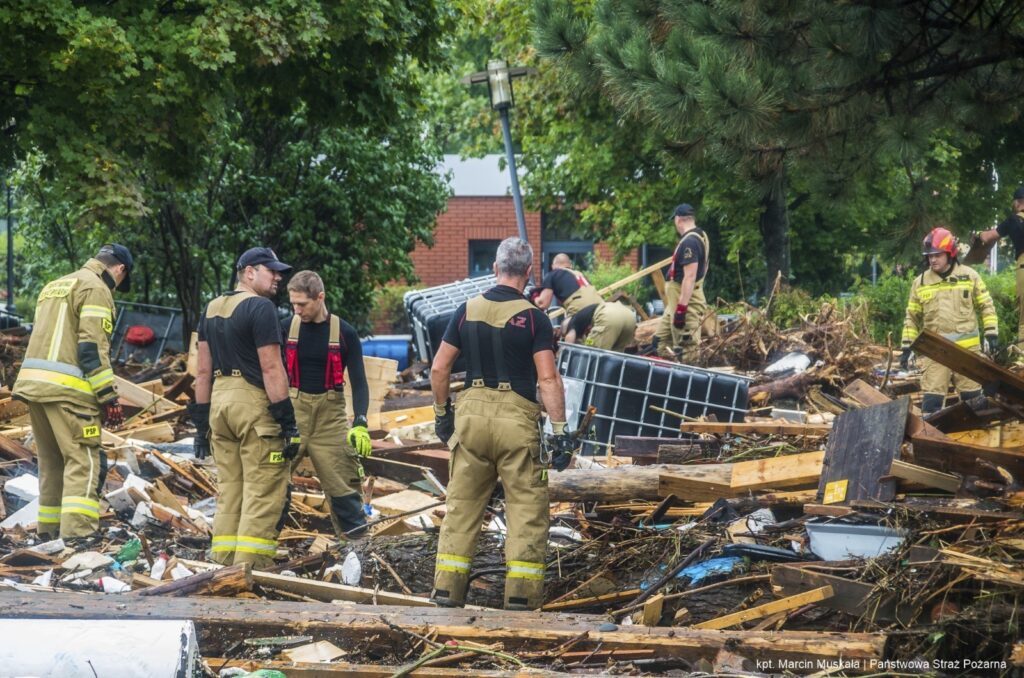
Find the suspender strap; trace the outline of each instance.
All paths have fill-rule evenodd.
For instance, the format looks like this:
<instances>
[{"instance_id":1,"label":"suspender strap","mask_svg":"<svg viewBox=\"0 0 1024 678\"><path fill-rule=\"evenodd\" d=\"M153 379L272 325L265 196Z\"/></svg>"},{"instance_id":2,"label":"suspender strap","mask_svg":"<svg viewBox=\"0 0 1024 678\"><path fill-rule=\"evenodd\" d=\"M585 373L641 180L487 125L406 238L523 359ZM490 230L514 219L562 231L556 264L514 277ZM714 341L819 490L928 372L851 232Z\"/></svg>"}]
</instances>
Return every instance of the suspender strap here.
<instances>
[{"instance_id":1,"label":"suspender strap","mask_svg":"<svg viewBox=\"0 0 1024 678\"><path fill-rule=\"evenodd\" d=\"M470 370L468 376L472 387L482 387L484 384L479 335L480 323L476 322L466 322L464 325L466 329L469 342L470 364Z\"/></svg>"},{"instance_id":2,"label":"suspender strap","mask_svg":"<svg viewBox=\"0 0 1024 678\"><path fill-rule=\"evenodd\" d=\"M504 355L504 347L501 335L501 330L487 325L487 329L491 335L493 356L498 380L498 390L511 390L510 376L509 375Z\"/></svg>"}]
</instances>

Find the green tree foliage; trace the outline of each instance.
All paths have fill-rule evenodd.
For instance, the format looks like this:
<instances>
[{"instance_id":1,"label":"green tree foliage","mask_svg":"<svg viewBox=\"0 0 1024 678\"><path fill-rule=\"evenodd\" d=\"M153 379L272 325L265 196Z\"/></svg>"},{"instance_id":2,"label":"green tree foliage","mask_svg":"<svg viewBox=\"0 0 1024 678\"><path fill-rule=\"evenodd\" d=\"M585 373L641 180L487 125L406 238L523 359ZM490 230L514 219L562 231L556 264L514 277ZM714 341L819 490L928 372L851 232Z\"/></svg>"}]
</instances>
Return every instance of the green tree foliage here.
<instances>
[{"instance_id":1,"label":"green tree foliage","mask_svg":"<svg viewBox=\"0 0 1024 678\"><path fill-rule=\"evenodd\" d=\"M421 126L421 81L442 63L440 44L453 25L449 5L436 1L378 0L361 4L289 0L148 3L139 1L34 3L26 0L0 0L0 104L8 117L0 164L17 161L22 224L37 237L44 263L77 265L103 240L117 239L138 250L142 274L139 296L155 302L177 301L186 311L186 325L192 325L206 296L229 285L231 264L240 251L254 244L268 244L297 266L321 269L339 307L357 320L365 316L373 288L397 277L414 275L407 255L417 240L429 239L435 213L444 207L445 188L432 172L440 151Z\"/></svg>"}]
</instances>

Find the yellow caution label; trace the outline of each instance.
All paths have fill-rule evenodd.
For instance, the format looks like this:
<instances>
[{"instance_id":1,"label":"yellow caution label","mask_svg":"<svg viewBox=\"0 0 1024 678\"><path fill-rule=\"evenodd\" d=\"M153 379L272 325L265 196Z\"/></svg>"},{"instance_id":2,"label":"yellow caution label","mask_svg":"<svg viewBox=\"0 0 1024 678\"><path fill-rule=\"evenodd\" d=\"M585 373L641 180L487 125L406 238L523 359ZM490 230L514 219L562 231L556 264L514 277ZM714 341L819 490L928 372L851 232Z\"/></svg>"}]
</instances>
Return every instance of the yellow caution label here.
<instances>
[{"instance_id":1,"label":"yellow caution label","mask_svg":"<svg viewBox=\"0 0 1024 678\"><path fill-rule=\"evenodd\" d=\"M271 451L269 454L269 462L275 464L279 463L283 463L285 459L283 453L279 451Z\"/></svg>"},{"instance_id":2,"label":"yellow caution label","mask_svg":"<svg viewBox=\"0 0 1024 678\"><path fill-rule=\"evenodd\" d=\"M827 483L825 488L823 502L825 504L837 503L845 500L847 494L848 484L848 480L844 479Z\"/></svg>"},{"instance_id":3,"label":"yellow caution label","mask_svg":"<svg viewBox=\"0 0 1024 678\"><path fill-rule=\"evenodd\" d=\"M83 437L96 437L100 436L100 427L95 425L83 427Z\"/></svg>"},{"instance_id":4,"label":"yellow caution label","mask_svg":"<svg viewBox=\"0 0 1024 678\"><path fill-rule=\"evenodd\" d=\"M103 329L107 334L111 334L113 330L113 325L111 320L104 318L101 322Z\"/></svg>"}]
</instances>

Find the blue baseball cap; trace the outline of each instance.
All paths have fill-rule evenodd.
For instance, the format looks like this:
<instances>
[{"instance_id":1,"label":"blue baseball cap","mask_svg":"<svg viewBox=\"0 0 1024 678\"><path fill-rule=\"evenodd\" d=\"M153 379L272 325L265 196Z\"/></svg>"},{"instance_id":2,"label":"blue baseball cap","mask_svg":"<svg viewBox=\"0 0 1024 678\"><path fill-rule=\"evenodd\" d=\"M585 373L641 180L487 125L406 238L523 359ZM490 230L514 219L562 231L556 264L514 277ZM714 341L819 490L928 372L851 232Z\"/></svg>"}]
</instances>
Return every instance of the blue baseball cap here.
<instances>
[{"instance_id":1,"label":"blue baseball cap","mask_svg":"<svg viewBox=\"0 0 1024 678\"><path fill-rule=\"evenodd\" d=\"M130 291L131 285L131 274L134 264L133 258L127 247L114 243L103 245L98 251L97 256L101 255L115 258L117 261L125 266L125 276L116 289L119 291L126 292Z\"/></svg>"},{"instance_id":2,"label":"blue baseball cap","mask_svg":"<svg viewBox=\"0 0 1024 678\"><path fill-rule=\"evenodd\" d=\"M673 213L672 217L691 217L695 216L695 210L692 205L686 203L682 203L676 207Z\"/></svg>"},{"instance_id":3,"label":"blue baseball cap","mask_svg":"<svg viewBox=\"0 0 1024 678\"><path fill-rule=\"evenodd\" d=\"M279 260L276 254L271 248L263 247L255 247L246 251L239 257L236 268L240 271L248 266L254 266L263 265L271 270L283 273L293 270L291 266Z\"/></svg>"}]
</instances>

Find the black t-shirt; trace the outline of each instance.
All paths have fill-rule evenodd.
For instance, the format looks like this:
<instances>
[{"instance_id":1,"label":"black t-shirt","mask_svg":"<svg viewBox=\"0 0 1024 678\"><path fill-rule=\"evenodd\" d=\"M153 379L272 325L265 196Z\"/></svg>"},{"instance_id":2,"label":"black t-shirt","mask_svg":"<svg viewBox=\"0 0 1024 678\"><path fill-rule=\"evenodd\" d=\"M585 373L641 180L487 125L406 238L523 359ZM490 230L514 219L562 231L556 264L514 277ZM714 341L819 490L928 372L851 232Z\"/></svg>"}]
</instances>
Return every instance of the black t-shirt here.
<instances>
[{"instance_id":1,"label":"black t-shirt","mask_svg":"<svg viewBox=\"0 0 1024 678\"><path fill-rule=\"evenodd\" d=\"M542 289L551 289L559 304L561 305L582 286L576 275L571 270L565 269L552 269L544 278L541 284Z\"/></svg>"},{"instance_id":2,"label":"black t-shirt","mask_svg":"<svg viewBox=\"0 0 1024 678\"><path fill-rule=\"evenodd\" d=\"M302 392L313 394L326 393L325 378L327 365L330 330L330 318L322 322L301 322L299 327L298 347L299 383ZM348 371L348 380L352 388L353 412L356 416L366 416L369 396L360 340L354 327L342 319L340 323L340 347L343 364ZM281 324L282 333L287 339L291 323L291 317L283 320Z\"/></svg>"},{"instance_id":3,"label":"black t-shirt","mask_svg":"<svg viewBox=\"0 0 1024 678\"><path fill-rule=\"evenodd\" d=\"M599 304L593 304L586 307L576 314L570 320L570 329L576 332L577 336L577 340L587 332L592 324L594 314Z\"/></svg>"},{"instance_id":4,"label":"black t-shirt","mask_svg":"<svg viewBox=\"0 0 1024 678\"><path fill-rule=\"evenodd\" d=\"M678 244L673 256L671 280L678 283L683 280L683 267L692 263L698 263L696 280L699 281L703 279L706 273L705 259L706 255L703 239L697 234L704 233L699 228L695 228L685 234Z\"/></svg>"},{"instance_id":5,"label":"black t-shirt","mask_svg":"<svg viewBox=\"0 0 1024 678\"><path fill-rule=\"evenodd\" d=\"M1015 258L1024 254L1024 219L1018 214L1012 214L997 226L997 231L1000 237L1009 237L1015 249Z\"/></svg>"},{"instance_id":6,"label":"black t-shirt","mask_svg":"<svg viewBox=\"0 0 1024 678\"><path fill-rule=\"evenodd\" d=\"M512 388L515 392L531 401L536 402L537 375L533 359L534 353L553 350L553 329L549 318L537 307L524 310L512 317L500 332L505 362ZM442 339L461 351L466 357L466 364L472 366L470 342L466 325L466 304L462 303L453 315ZM493 357L493 349L490 341L480 341L480 356L485 386L496 388L498 383L497 371ZM518 291L511 287L499 285L482 294L486 300L499 302L525 298ZM472 367L467 369L466 388L470 387Z\"/></svg>"},{"instance_id":7,"label":"black t-shirt","mask_svg":"<svg viewBox=\"0 0 1024 678\"><path fill-rule=\"evenodd\" d=\"M199 323L198 334L199 340L207 342L211 351L213 371L230 376L236 369L247 382L260 388L265 388L257 349L265 346L283 343L275 305L270 299L257 296L242 300L229 318L215 317L207 319L205 311ZM234 295L239 292L229 292L226 296Z\"/></svg>"}]
</instances>

